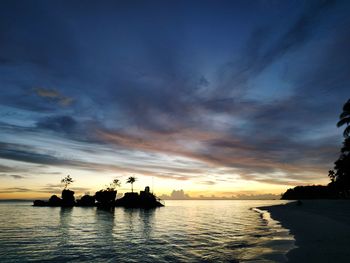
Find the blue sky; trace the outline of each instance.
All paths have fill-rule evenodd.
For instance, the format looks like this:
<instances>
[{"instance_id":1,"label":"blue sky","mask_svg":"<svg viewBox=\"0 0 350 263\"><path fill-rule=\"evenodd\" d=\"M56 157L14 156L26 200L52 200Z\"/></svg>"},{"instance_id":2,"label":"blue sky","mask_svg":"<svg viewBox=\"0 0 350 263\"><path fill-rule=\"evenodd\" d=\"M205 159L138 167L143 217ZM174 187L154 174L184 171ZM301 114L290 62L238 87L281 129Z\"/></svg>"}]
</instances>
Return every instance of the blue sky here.
<instances>
[{"instance_id":1,"label":"blue sky","mask_svg":"<svg viewBox=\"0 0 350 263\"><path fill-rule=\"evenodd\" d=\"M301 184L327 183L327 172L338 155L342 131L335 127L342 106L349 97L350 72L350 30L349 3L345 1L270 1L4 1L0 2L0 198L47 195L60 189L59 180L68 173L75 179L75 190L79 193L98 190L116 177L123 180L132 174L139 178L139 189L153 181L159 193L169 193L175 189L183 189L194 196L206 194L221 196L251 193L279 193L294 185Z\"/></svg>"}]
</instances>

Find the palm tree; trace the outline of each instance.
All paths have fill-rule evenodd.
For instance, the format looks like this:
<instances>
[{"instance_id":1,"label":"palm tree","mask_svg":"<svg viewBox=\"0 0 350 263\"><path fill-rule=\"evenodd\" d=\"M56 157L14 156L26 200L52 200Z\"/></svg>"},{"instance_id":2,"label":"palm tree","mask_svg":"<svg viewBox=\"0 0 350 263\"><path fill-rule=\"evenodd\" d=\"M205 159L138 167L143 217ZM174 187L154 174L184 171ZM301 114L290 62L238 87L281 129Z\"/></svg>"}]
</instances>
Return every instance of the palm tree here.
<instances>
[{"instance_id":1,"label":"palm tree","mask_svg":"<svg viewBox=\"0 0 350 263\"><path fill-rule=\"evenodd\" d=\"M106 189L108 191L116 191L114 190L118 187L120 187L121 183L119 179L114 179L113 182L108 185Z\"/></svg>"},{"instance_id":2,"label":"palm tree","mask_svg":"<svg viewBox=\"0 0 350 263\"><path fill-rule=\"evenodd\" d=\"M340 116L340 119L337 124L337 127L342 127L345 123L347 127L345 129L343 133L344 137L347 138L349 137L350 133L350 125L349 127L350 121L350 99L344 104L343 109L343 111Z\"/></svg>"},{"instance_id":3,"label":"palm tree","mask_svg":"<svg viewBox=\"0 0 350 263\"><path fill-rule=\"evenodd\" d=\"M336 178L336 172L335 174L334 170L329 170L329 171L328 175L332 183L334 183L334 182Z\"/></svg>"},{"instance_id":4,"label":"palm tree","mask_svg":"<svg viewBox=\"0 0 350 263\"><path fill-rule=\"evenodd\" d=\"M114 187L120 187L121 183L119 179L114 179L112 184L113 184Z\"/></svg>"},{"instance_id":5,"label":"palm tree","mask_svg":"<svg viewBox=\"0 0 350 263\"><path fill-rule=\"evenodd\" d=\"M69 174L68 176L67 176L61 180L61 183L65 184L64 185L64 189L66 189L70 184L74 182L74 181L70 176Z\"/></svg>"},{"instance_id":6,"label":"palm tree","mask_svg":"<svg viewBox=\"0 0 350 263\"><path fill-rule=\"evenodd\" d=\"M127 179L127 183L130 183L131 185L132 193L133 191L133 184L136 180L136 178L134 177L130 177Z\"/></svg>"}]
</instances>

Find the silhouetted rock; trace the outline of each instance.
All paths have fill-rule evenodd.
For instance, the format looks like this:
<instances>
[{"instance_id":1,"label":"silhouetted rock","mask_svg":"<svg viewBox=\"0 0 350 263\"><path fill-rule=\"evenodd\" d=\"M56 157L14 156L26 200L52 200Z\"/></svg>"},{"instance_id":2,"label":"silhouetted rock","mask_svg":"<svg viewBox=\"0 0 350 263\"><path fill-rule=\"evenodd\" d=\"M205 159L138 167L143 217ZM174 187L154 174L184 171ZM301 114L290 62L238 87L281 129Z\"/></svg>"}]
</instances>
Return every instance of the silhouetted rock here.
<instances>
[{"instance_id":1,"label":"silhouetted rock","mask_svg":"<svg viewBox=\"0 0 350 263\"><path fill-rule=\"evenodd\" d=\"M139 208L151 208L164 206L159 199L152 193L150 191L149 187L146 187L145 190L140 192L140 194L132 192L130 193L125 193L124 197L116 200L117 191L112 188L108 188L105 190L101 190L95 193L95 196L85 195L80 199L75 202L74 191L66 189L62 191L62 199L55 195L51 196L48 202L40 200L35 200L33 204L35 206L59 206L63 207L72 206L96 206L100 208L113 208L116 206L122 207Z\"/></svg>"},{"instance_id":2,"label":"silhouetted rock","mask_svg":"<svg viewBox=\"0 0 350 263\"><path fill-rule=\"evenodd\" d=\"M117 191L113 190L101 190L95 193L95 197L98 206L113 206L115 205L115 201L117 193Z\"/></svg>"},{"instance_id":3,"label":"silhouetted rock","mask_svg":"<svg viewBox=\"0 0 350 263\"><path fill-rule=\"evenodd\" d=\"M35 206L48 206L48 202L40 200L35 200L33 204Z\"/></svg>"},{"instance_id":4,"label":"silhouetted rock","mask_svg":"<svg viewBox=\"0 0 350 263\"><path fill-rule=\"evenodd\" d=\"M149 191L149 187L145 187L145 191L141 191L140 194L131 192L127 193L125 193L124 197L120 198L121 199L116 200L116 206L118 206L130 208L151 208L164 206L156 196Z\"/></svg>"},{"instance_id":5,"label":"silhouetted rock","mask_svg":"<svg viewBox=\"0 0 350 263\"><path fill-rule=\"evenodd\" d=\"M57 195L52 195L49 200L48 203L49 206L61 206L62 204L62 199L56 196Z\"/></svg>"},{"instance_id":6,"label":"silhouetted rock","mask_svg":"<svg viewBox=\"0 0 350 263\"><path fill-rule=\"evenodd\" d=\"M126 193L125 192L124 196L116 201L116 206L131 207L138 207L139 205L140 200L139 195L138 193L130 192Z\"/></svg>"},{"instance_id":7,"label":"silhouetted rock","mask_svg":"<svg viewBox=\"0 0 350 263\"><path fill-rule=\"evenodd\" d=\"M88 195L84 195L81 199L77 200L77 206L94 206L95 204L95 197L93 196Z\"/></svg>"},{"instance_id":8,"label":"silhouetted rock","mask_svg":"<svg viewBox=\"0 0 350 263\"><path fill-rule=\"evenodd\" d=\"M64 189L62 192L61 196L62 198L62 206L74 206L75 204L75 202L74 191L68 190L69 189Z\"/></svg>"}]
</instances>

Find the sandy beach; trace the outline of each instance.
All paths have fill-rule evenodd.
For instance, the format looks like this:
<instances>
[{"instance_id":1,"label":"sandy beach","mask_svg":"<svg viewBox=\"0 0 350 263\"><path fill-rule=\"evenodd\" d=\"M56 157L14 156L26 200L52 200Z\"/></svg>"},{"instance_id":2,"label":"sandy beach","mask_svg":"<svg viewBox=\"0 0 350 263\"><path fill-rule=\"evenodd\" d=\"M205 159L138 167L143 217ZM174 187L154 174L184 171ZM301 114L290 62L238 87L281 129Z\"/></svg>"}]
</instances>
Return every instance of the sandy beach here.
<instances>
[{"instance_id":1,"label":"sandy beach","mask_svg":"<svg viewBox=\"0 0 350 263\"><path fill-rule=\"evenodd\" d=\"M282 226L290 230L291 234L294 235L296 248L288 252L287 257L290 262L350 262L350 200L303 200L302 205L298 206L295 202L289 203L285 205L281 205L266 207L261 207L258 209L266 210L270 212L272 218L280 222Z\"/></svg>"}]
</instances>

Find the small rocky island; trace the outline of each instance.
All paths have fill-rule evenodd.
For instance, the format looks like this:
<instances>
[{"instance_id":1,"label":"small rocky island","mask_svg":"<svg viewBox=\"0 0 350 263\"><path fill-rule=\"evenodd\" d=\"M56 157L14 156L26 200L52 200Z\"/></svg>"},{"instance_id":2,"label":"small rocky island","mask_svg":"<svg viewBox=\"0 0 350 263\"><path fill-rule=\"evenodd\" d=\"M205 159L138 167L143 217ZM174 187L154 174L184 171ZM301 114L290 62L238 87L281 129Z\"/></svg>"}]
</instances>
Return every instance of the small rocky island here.
<instances>
[{"instance_id":1,"label":"small rocky island","mask_svg":"<svg viewBox=\"0 0 350 263\"><path fill-rule=\"evenodd\" d=\"M66 188L73 182L72 177L68 176L60 181L65 184L65 189L62 191L61 198L56 195L52 195L48 201L36 200L33 202L33 206L67 207L79 206L82 207L95 207L93 206L104 208L118 207L133 208L152 208L165 206L160 199L150 191L150 187L146 186L144 191L140 191L140 193L134 192L132 187L132 192L125 193L123 197L116 200L117 194L116 186L120 186L120 182L116 179L105 189L96 192L95 195L85 195L75 201L74 192ZM126 183L131 183L131 186L137 179L131 176Z\"/></svg>"}]
</instances>

